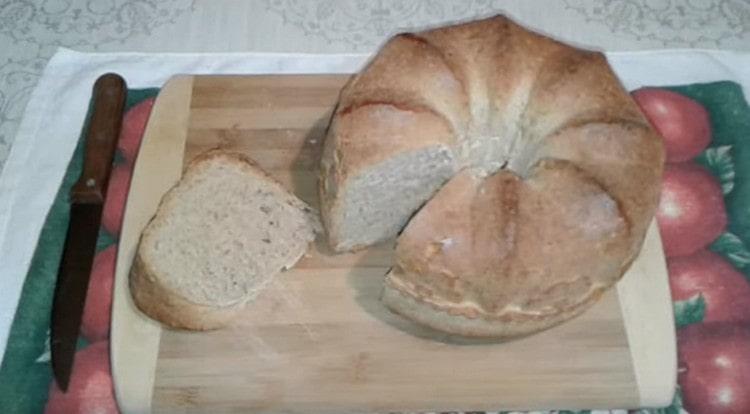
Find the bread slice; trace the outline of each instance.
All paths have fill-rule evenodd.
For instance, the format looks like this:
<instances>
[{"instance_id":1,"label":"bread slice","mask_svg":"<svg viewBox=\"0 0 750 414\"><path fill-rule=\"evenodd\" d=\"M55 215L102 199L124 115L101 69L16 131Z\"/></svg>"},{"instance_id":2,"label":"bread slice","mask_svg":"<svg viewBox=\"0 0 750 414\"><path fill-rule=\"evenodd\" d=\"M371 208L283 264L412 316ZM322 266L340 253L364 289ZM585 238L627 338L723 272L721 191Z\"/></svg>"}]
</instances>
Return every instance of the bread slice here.
<instances>
[{"instance_id":1,"label":"bread slice","mask_svg":"<svg viewBox=\"0 0 750 414\"><path fill-rule=\"evenodd\" d=\"M165 195L154 217L143 232L130 276L130 287L136 306L149 316L171 327L198 330L216 329L226 325L279 271L292 267L305 252L320 226L312 209L285 189L250 160L238 154L212 150L196 158L189 166L180 182Z\"/></svg>"}]
</instances>

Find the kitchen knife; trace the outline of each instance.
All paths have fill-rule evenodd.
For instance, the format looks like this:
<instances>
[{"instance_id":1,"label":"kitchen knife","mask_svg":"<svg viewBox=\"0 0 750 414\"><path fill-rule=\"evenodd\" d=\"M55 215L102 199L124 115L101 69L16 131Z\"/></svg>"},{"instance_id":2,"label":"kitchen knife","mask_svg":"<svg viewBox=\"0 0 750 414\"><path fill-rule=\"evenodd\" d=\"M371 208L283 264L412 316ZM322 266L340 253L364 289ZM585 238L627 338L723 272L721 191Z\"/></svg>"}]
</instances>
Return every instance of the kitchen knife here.
<instances>
[{"instance_id":1,"label":"kitchen knife","mask_svg":"<svg viewBox=\"0 0 750 414\"><path fill-rule=\"evenodd\" d=\"M58 385L63 391L67 390L74 359L77 341L100 224L103 206L125 105L126 87L124 80L117 74L108 73L98 78L93 87L93 111L85 139L84 160L82 173L70 190L70 218L54 294L50 328L51 332L51 357L53 372Z\"/></svg>"}]
</instances>

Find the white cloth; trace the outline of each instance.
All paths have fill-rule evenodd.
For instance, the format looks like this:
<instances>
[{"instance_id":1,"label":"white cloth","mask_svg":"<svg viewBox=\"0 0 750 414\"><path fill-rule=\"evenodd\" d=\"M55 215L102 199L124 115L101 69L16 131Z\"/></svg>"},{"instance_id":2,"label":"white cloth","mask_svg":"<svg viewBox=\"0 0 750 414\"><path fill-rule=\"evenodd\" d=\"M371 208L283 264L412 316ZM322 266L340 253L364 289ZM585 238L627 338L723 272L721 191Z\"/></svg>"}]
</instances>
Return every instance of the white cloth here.
<instances>
[{"instance_id":1,"label":"white cloth","mask_svg":"<svg viewBox=\"0 0 750 414\"><path fill-rule=\"evenodd\" d=\"M245 53L213 54L172 54L112 53L90 54L60 48L49 62L28 104L5 168L0 178L0 295L0 356L4 352L10 328L23 284L45 218L60 184L80 133L94 81L101 74L111 71L123 75L130 88L159 87L173 74L346 73L350 73L361 67L367 56L359 54L325 55ZM608 53L610 61L626 87L631 89L646 85L665 85L722 80L731 80L742 84L746 97L750 88L750 54L701 50L667 50L663 51Z\"/></svg>"}]
</instances>

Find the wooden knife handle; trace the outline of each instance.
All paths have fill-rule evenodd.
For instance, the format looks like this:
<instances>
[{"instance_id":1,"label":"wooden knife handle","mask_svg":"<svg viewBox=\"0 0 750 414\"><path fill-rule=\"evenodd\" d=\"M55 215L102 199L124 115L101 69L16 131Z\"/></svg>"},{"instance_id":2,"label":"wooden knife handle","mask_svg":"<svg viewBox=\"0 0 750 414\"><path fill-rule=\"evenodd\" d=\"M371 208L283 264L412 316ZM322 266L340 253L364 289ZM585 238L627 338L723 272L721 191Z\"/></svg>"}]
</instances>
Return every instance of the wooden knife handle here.
<instances>
[{"instance_id":1,"label":"wooden knife handle","mask_svg":"<svg viewBox=\"0 0 750 414\"><path fill-rule=\"evenodd\" d=\"M93 111L85 139L84 162L82 173L78 180L71 189L71 202L86 203L103 203L105 196L121 126L126 96L126 84L122 77L113 73L108 73L99 77L93 86Z\"/></svg>"}]
</instances>

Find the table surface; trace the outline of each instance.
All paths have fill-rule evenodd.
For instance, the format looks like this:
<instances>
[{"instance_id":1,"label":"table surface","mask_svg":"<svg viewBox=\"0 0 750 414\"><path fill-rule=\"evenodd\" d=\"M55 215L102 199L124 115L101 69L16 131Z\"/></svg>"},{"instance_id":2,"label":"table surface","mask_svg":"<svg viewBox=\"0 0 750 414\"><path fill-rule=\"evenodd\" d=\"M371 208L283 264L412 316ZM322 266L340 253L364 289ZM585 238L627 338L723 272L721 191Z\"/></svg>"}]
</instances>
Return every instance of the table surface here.
<instances>
[{"instance_id":1,"label":"table surface","mask_svg":"<svg viewBox=\"0 0 750 414\"><path fill-rule=\"evenodd\" d=\"M59 46L85 51L117 52L122 51L165 52L293 52L316 53L373 52L391 33L503 12L524 24L576 44L607 50L628 50L674 48L700 48L750 50L750 0L664 0L656 2L645 0L609 1L587 0L535 1L513 0L380 0L376 1L332 0L147 0L113 0L102 2L87 0L28 0L0 2L0 171L4 165L29 95L34 88L49 58Z\"/></svg>"}]
</instances>

